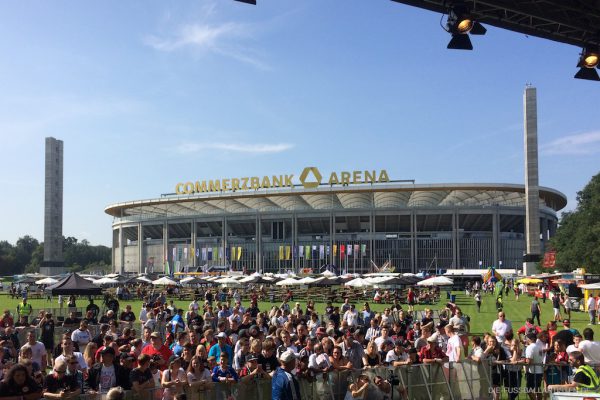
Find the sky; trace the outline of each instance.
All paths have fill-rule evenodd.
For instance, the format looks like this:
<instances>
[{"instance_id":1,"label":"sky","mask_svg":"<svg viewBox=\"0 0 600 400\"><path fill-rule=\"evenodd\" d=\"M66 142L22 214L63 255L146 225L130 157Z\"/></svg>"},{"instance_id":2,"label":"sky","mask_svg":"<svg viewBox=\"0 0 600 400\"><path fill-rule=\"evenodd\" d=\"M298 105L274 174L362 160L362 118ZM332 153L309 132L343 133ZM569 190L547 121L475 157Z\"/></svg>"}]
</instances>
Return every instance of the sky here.
<instances>
[{"instance_id":1,"label":"sky","mask_svg":"<svg viewBox=\"0 0 600 400\"><path fill-rule=\"evenodd\" d=\"M527 83L537 87L540 164L540 184L561 191L568 197L568 210L576 207L576 194L600 170L600 83L573 79L580 48L487 26L487 35L472 37L474 51L447 50L448 34L440 25L442 15L385 0L258 0L258 7L230 0L162 1L108 1L4 2L0 7L0 186L0 239L13 243L27 233L43 241L44 177L44 137L51 136L64 141L64 209L63 234L110 246L112 218L103 212L106 206L120 202L154 198L174 191L177 182L290 173L310 165L326 171L387 169L390 179L415 179L416 183L524 183L522 94Z\"/></svg>"}]
</instances>

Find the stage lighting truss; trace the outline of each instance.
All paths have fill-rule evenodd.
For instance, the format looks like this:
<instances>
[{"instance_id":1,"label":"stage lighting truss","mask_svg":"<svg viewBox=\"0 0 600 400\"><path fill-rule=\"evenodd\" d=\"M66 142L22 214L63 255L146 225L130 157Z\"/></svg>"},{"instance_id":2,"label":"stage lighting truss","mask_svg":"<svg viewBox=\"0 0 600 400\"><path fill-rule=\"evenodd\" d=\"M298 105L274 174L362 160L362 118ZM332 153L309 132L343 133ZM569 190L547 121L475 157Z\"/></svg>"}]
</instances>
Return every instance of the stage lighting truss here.
<instances>
[{"instance_id":1,"label":"stage lighting truss","mask_svg":"<svg viewBox=\"0 0 600 400\"><path fill-rule=\"evenodd\" d=\"M600 77L595 68L600 68L600 52L598 48L585 47L582 51L580 55L579 61L577 65L580 69L575 75L574 78L587 80L600 81Z\"/></svg>"},{"instance_id":2,"label":"stage lighting truss","mask_svg":"<svg viewBox=\"0 0 600 400\"><path fill-rule=\"evenodd\" d=\"M473 18L467 6L463 3L455 3L449 10L445 30L453 36L447 46L448 49L468 50L472 50L473 48L469 35L485 35L487 29Z\"/></svg>"}]
</instances>

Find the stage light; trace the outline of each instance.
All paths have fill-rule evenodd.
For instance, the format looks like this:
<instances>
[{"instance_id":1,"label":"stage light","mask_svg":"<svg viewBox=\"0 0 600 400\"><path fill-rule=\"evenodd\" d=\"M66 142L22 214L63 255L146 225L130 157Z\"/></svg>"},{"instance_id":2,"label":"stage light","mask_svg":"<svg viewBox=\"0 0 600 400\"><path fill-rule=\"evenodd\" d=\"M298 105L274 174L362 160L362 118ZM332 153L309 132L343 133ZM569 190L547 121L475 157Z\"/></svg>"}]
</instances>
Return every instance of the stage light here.
<instances>
[{"instance_id":1,"label":"stage light","mask_svg":"<svg viewBox=\"0 0 600 400\"><path fill-rule=\"evenodd\" d=\"M485 35L486 31L486 28L478 22L473 19L467 7L464 3L455 3L449 11L446 26L446 31L452 34L452 38L446 47L449 49L470 50L474 49L468 34L477 35Z\"/></svg>"},{"instance_id":2,"label":"stage light","mask_svg":"<svg viewBox=\"0 0 600 400\"><path fill-rule=\"evenodd\" d=\"M588 47L583 49L580 55L579 61L577 65L580 69L575 75L574 78L579 79L589 80L600 81L600 77L598 73L595 68L600 68L600 52L596 49Z\"/></svg>"},{"instance_id":3,"label":"stage light","mask_svg":"<svg viewBox=\"0 0 600 400\"><path fill-rule=\"evenodd\" d=\"M256 0L235 0L237 1L249 4L256 5Z\"/></svg>"}]
</instances>

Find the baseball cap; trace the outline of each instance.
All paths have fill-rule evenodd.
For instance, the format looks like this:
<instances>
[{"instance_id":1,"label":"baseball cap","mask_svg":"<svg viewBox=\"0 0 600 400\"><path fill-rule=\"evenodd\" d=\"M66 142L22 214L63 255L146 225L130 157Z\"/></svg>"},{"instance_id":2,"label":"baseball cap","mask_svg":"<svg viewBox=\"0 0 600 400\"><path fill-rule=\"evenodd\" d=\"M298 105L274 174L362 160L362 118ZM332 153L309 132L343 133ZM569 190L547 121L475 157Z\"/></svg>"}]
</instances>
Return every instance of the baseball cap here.
<instances>
[{"instance_id":1,"label":"baseball cap","mask_svg":"<svg viewBox=\"0 0 600 400\"><path fill-rule=\"evenodd\" d=\"M286 363L291 362L291 361L296 359L296 357L295 353L291 350L286 350L286 351L282 353L279 357L279 360L284 363Z\"/></svg>"},{"instance_id":2,"label":"baseball cap","mask_svg":"<svg viewBox=\"0 0 600 400\"><path fill-rule=\"evenodd\" d=\"M123 353L120 354L120 359L123 360L129 360L134 361L135 359L135 358L132 354L123 352Z\"/></svg>"},{"instance_id":3,"label":"baseball cap","mask_svg":"<svg viewBox=\"0 0 600 400\"><path fill-rule=\"evenodd\" d=\"M430 343L434 343L438 340L435 337L431 336L426 340Z\"/></svg>"},{"instance_id":4,"label":"baseball cap","mask_svg":"<svg viewBox=\"0 0 600 400\"><path fill-rule=\"evenodd\" d=\"M218 338L222 338L226 339L227 337L226 333L224 332L220 332L215 336Z\"/></svg>"},{"instance_id":5,"label":"baseball cap","mask_svg":"<svg viewBox=\"0 0 600 400\"><path fill-rule=\"evenodd\" d=\"M160 334L157 332L152 332L150 336L150 337L155 338L161 338Z\"/></svg>"},{"instance_id":6,"label":"baseball cap","mask_svg":"<svg viewBox=\"0 0 600 400\"><path fill-rule=\"evenodd\" d=\"M316 331L317 334L323 335L327 335L327 332L325 328L323 327L318 327Z\"/></svg>"},{"instance_id":7,"label":"baseball cap","mask_svg":"<svg viewBox=\"0 0 600 400\"><path fill-rule=\"evenodd\" d=\"M405 344L400 340L396 340L395 342L395 346L402 346Z\"/></svg>"},{"instance_id":8,"label":"baseball cap","mask_svg":"<svg viewBox=\"0 0 600 400\"><path fill-rule=\"evenodd\" d=\"M257 356L253 354L248 354L250 355L246 356L246 360L247 362L250 361L254 361L258 360L258 357Z\"/></svg>"}]
</instances>

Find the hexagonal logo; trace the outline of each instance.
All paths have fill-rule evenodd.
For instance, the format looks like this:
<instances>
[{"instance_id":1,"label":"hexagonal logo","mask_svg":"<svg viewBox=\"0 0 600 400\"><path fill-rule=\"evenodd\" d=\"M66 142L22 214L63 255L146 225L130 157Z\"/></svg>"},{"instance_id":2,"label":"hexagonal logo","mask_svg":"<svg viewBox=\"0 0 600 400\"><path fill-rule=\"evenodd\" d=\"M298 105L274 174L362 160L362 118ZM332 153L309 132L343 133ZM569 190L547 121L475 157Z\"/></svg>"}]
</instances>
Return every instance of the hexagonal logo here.
<instances>
[{"instance_id":1,"label":"hexagonal logo","mask_svg":"<svg viewBox=\"0 0 600 400\"><path fill-rule=\"evenodd\" d=\"M303 186L308 189L317 187L321 184L322 176L317 167L306 167L302 172L299 179ZM313 178L314 176L315 181L307 181L307 179L312 172Z\"/></svg>"}]
</instances>

